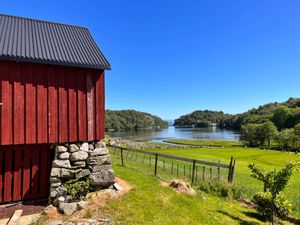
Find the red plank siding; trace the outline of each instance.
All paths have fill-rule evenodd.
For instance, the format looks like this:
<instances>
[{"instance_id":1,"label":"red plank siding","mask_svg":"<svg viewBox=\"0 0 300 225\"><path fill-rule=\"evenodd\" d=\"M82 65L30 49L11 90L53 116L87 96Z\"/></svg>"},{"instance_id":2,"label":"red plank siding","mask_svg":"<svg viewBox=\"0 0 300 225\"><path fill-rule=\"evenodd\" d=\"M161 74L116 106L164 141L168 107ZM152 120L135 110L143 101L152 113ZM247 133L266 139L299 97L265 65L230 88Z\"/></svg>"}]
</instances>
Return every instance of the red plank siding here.
<instances>
[{"instance_id":1,"label":"red plank siding","mask_svg":"<svg viewBox=\"0 0 300 225\"><path fill-rule=\"evenodd\" d=\"M47 86L46 78L44 74L44 67L41 65L35 65L34 67L34 71L36 76L37 84L37 135L37 143L46 143L49 141L47 140L48 134L47 136L48 129L47 124L48 126L47 119Z\"/></svg>"},{"instance_id":2,"label":"red plank siding","mask_svg":"<svg viewBox=\"0 0 300 225\"><path fill-rule=\"evenodd\" d=\"M98 139L99 140L104 138L105 117L105 100L104 92L105 94L104 85L104 71L102 71L102 73L96 77L95 88L96 86L96 139Z\"/></svg>"},{"instance_id":3,"label":"red plank siding","mask_svg":"<svg viewBox=\"0 0 300 225\"><path fill-rule=\"evenodd\" d=\"M78 77L77 81L78 81L78 105L77 104L78 110L78 120L79 136L79 140L87 140L87 105L86 86L86 77L81 74Z\"/></svg>"},{"instance_id":4,"label":"red plank siding","mask_svg":"<svg viewBox=\"0 0 300 225\"><path fill-rule=\"evenodd\" d=\"M0 144L4 145L19 144L26 144L87 141L92 141L104 138L104 71L79 68L23 63L19 63L4 61L0 61L0 98L3 104L0 111L0 116L1 120L0 125L1 130L0 135Z\"/></svg>"},{"instance_id":5,"label":"red plank siding","mask_svg":"<svg viewBox=\"0 0 300 225\"><path fill-rule=\"evenodd\" d=\"M1 147L0 149L0 162L2 162L1 166L0 167L0 202L4 201L3 200L3 194L2 196L3 190L3 181L2 183L3 179L3 172L5 171L2 171L2 167L4 162L3 159L3 151Z\"/></svg>"},{"instance_id":6,"label":"red plank siding","mask_svg":"<svg viewBox=\"0 0 300 225\"><path fill-rule=\"evenodd\" d=\"M2 101L1 112L2 110L1 117L1 144L12 144L13 142L13 103L12 98L13 94L12 89L11 75L12 71L10 71L9 63L0 62L1 87L2 93Z\"/></svg>"},{"instance_id":7,"label":"red plank siding","mask_svg":"<svg viewBox=\"0 0 300 225\"><path fill-rule=\"evenodd\" d=\"M23 195L23 199L29 199L30 197L30 192L31 178L30 174L31 166L31 145L26 145L24 149L24 153L23 170L23 189L22 191Z\"/></svg>"},{"instance_id":8,"label":"red plank siding","mask_svg":"<svg viewBox=\"0 0 300 225\"><path fill-rule=\"evenodd\" d=\"M14 75L13 80L13 118L14 144L23 144L24 142L24 117L25 113L24 108L24 86L22 80L22 66L21 64L17 64L15 65L11 65L11 71L12 69Z\"/></svg>"},{"instance_id":9,"label":"red plank siding","mask_svg":"<svg viewBox=\"0 0 300 225\"><path fill-rule=\"evenodd\" d=\"M13 190L14 192L13 197L13 201L17 201L21 200L21 193L22 185L21 181L22 177L21 171L22 173L22 150L21 146L15 146L14 149L14 154L15 152L14 159L14 172L13 176L14 184Z\"/></svg>"},{"instance_id":10,"label":"red plank siding","mask_svg":"<svg viewBox=\"0 0 300 225\"><path fill-rule=\"evenodd\" d=\"M51 161L50 157L48 157L49 153L49 150L47 145L41 145L40 148L40 155L41 153L40 160L40 189L39 193L41 198L44 197L48 197L48 187L47 189L49 182L48 169L47 167L51 168L51 163L49 166L48 161L52 162Z\"/></svg>"},{"instance_id":11,"label":"red plank siding","mask_svg":"<svg viewBox=\"0 0 300 225\"><path fill-rule=\"evenodd\" d=\"M58 102L59 112L59 142L63 143L68 141L68 98L67 91L66 87L67 83L65 80L65 77L66 75L63 67L59 67L58 70L58 75L59 73L58 80L58 84L59 94L58 98L59 98Z\"/></svg>"},{"instance_id":12,"label":"red plank siding","mask_svg":"<svg viewBox=\"0 0 300 225\"><path fill-rule=\"evenodd\" d=\"M5 153L5 165L4 182L4 201L7 202L12 201L12 151L10 150L6 150Z\"/></svg>"},{"instance_id":13,"label":"red plank siding","mask_svg":"<svg viewBox=\"0 0 300 225\"><path fill-rule=\"evenodd\" d=\"M38 196L38 195L39 189L38 191L39 183L39 157L40 152L39 149L40 145L34 145L32 151L32 158L31 175L31 192L32 196Z\"/></svg>"},{"instance_id":14,"label":"red plank siding","mask_svg":"<svg viewBox=\"0 0 300 225\"><path fill-rule=\"evenodd\" d=\"M77 81L76 83L77 76L74 76L74 74L68 74L67 79L68 84L69 82L68 96L68 100L69 108L68 106L69 114L68 120L69 122L69 141L72 142L76 142L78 139L78 131L77 122L78 118L77 111L77 90L76 92L77 86Z\"/></svg>"},{"instance_id":15,"label":"red plank siding","mask_svg":"<svg viewBox=\"0 0 300 225\"><path fill-rule=\"evenodd\" d=\"M87 126L88 136L88 140L94 140L95 138L95 98L95 94L94 77L92 73L89 73L87 76Z\"/></svg>"},{"instance_id":16,"label":"red plank siding","mask_svg":"<svg viewBox=\"0 0 300 225\"><path fill-rule=\"evenodd\" d=\"M58 142L58 86L57 79L58 75L56 74L55 73L54 67L49 67L48 88L48 137L49 143L54 143Z\"/></svg>"},{"instance_id":17,"label":"red plank siding","mask_svg":"<svg viewBox=\"0 0 300 225\"><path fill-rule=\"evenodd\" d=\"M26 107L25 114L25 136L26 140L25 143L27 144L31 144L36 143L37 139L36 127L37 123L36 100L36 78L33 74L32 68L32 64L24 64L23 69L23 78L26 82L25 85L25 109Z\"/></svg>"}]
</instances>

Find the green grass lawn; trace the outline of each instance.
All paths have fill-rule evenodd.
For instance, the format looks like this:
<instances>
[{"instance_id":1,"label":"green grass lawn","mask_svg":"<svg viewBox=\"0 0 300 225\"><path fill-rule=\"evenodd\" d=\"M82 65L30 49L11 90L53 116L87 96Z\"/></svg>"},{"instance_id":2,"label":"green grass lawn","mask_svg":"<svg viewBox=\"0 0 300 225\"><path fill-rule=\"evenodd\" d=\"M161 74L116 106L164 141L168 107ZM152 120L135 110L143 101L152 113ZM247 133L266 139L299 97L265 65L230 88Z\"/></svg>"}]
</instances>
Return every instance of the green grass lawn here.
<instances>
[{"instance_id":1,"label":"green grass lawn","mask_svg":"<svg viewBox=\"0 0 300 225\"><path fill-rule=\"evenodd\" d=\"M233 225L237 224L252 225L267 224L259 220L259 216L253 210L243 207L239 202L233 201L227 201L223 199L209 195L203 192L199 192L197 196L189 196L180 194L169 188L160 186L160 182L157 178L138 172L134 168L120 166L118 160L114 160L114 170L117 176L127 181L133 186L133 190L127 193L121 198L110 201L105 207L103 212L111 215L116 224L157 224L170 225L177 224L188 225L193 224L202 225L219 225L228 224ZM286 222L282 224L290 224Z\"/></svg>"},{"instance_id":2,"label":"green grass lawn","mask_svg":"<svg viewBox=\"0 0 300 225\"><path fill-rule=\"evenodd\" d=\"M292 160L296 161L300 161L300 154L275 151L264 150L248 148L235 148L215 148L171 149L166 149L154 150L154 151L167 154L181 156L189 158L197 159L216 162L219 160L223 163L229 164L230 158L232 155L236 160L235 183L244 187L247 197L251 198L256 191L262 191L262 184L250 176L250 171L247 166L248 164L252 162L265 169L270 170L274 168L279 170L287 162ZM287 196L294 204L296 208L292 214L300 218L300 172L297 172L292 176L290 184L285 192Z\"/></svg>"},{"instance_id":3,"label":"green grass lawn","mask_svg":"<svg viewBox=\"0 0 300 225\"><path fill-rule=\"evenodd\" d=\"M172 140L166 140L163 142L169 143L186 145L201 146L205 146L222 147L241 147L244 145L240 142L236 141L231 141L213 140L188 140L174 139Z\"/></svg>"}]
</instances>

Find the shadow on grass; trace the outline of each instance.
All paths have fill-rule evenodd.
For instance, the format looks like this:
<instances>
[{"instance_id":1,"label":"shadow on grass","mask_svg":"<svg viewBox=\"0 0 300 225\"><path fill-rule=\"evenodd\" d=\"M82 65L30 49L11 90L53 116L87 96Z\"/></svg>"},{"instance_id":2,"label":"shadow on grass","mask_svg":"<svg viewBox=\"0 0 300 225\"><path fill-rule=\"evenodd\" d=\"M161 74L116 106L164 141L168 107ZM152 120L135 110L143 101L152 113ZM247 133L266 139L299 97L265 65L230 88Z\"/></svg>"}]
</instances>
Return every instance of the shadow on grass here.
<instances>
[{"instance_id":1,"label":"shadow on grass","mask_svg":"<svg viewBox=\"0 0 300 225\"><path fill-rule=\"evenodd\" d=\"M220 210L217 211L217 212L224 215L229 217L239 222L239 224L244 225L259 225L259 223L257 222L250 221L252 222L250 222L242 219L234 215L228 213L228 212ZM257 219L257 215L256 215L253 217L252 215L250 216L245 213L244 214L250 217L255 218ZM252 213L255 214L257 213Z\"/></svg>"},{"instance_id":2,"label":"shadow on grass","mask_svg":"<svg viewBox=\"0 0 300 225\"><path fill-rule=\"evenodd\" d=\"M255 212L244 212L242 213L249 217L256 218L256 219L261 221L264 222L266 221L264 217L259 214Z\"/></svg>"}]
</instances>

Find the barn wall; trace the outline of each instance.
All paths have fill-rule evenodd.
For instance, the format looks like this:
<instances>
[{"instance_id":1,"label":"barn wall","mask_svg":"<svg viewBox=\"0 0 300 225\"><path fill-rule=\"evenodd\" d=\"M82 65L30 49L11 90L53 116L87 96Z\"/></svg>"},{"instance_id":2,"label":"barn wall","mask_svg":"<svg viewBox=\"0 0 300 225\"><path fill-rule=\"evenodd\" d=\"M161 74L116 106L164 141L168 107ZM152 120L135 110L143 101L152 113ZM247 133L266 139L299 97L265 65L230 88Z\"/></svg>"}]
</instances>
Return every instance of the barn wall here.
<instances>
[{"instance_id":1,"label":"barn wall","mask_svg":"<svg viewBox=\"0 0 300 225\"><path fill-rule=\"evenodd\" d=\"M51 143L57 143L100 140L104 137L104 71L88 69L46 65L27 63L20 63L5 61L0 61L0 93L2 105L0 108L1 125L0 141L1 145L20 144Z\"/></svg>"}]
</instances>

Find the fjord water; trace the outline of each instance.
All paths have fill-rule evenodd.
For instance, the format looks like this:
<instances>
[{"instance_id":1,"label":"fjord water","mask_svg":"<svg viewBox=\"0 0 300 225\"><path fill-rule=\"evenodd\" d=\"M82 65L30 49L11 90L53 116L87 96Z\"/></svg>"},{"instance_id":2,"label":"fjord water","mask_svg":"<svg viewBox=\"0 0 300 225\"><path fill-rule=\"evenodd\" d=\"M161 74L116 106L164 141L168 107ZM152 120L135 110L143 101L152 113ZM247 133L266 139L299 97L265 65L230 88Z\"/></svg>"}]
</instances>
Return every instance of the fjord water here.
<instances>
[{"instance_id":1,"label":"fjord water","mask_svg":"<svg viewBox=\"0 0 300 225\"><path fill-rule=\"evenodd\" d=\"M132 131L110 132L105 133L112 137L126 138L133 139L142 140L155 141L159 142L163 140L171 139L175 139L206 140L220 140L235 141L239 140L240 135L237 131L215 128L216 127L206 128L175 128L174 126L170 126L166 129L152 130L142 130Z\"/></svg>"}]
</instances>

